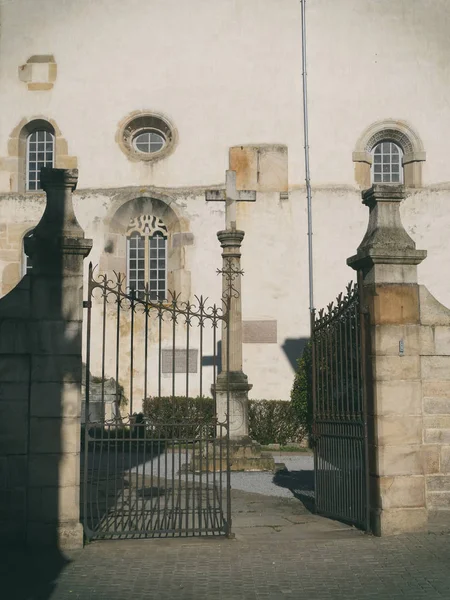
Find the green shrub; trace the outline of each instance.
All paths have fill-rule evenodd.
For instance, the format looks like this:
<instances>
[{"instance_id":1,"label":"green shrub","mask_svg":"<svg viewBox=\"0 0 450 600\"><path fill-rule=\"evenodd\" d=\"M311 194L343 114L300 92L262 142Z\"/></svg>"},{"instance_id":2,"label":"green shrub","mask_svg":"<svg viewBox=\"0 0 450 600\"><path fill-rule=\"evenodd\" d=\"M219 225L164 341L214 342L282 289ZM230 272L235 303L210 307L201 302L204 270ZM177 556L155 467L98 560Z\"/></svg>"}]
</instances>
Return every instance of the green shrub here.
<instances>
[{"instance_id":1,"label":"green shrub","mask_svg":"<svg viewBox=\"0 0 450 600\"><path fill-rule=\"evenodd\" d=\"M214 414L214 399L205 397L188 398L181 396L173 397L150 397L143 400L143 414L152 422L166 423L171 422L191 422L195 423L212 421Z\"/></svg>"},{"instance_id":2,"label":"green shrub","mask_svg":"<svg viewBox=\"0 0 450 600\"><path fill-rule=\"evenodd\" d=\"M298 360L298 369L296 374L291 392L291 403L297 419L304 426L305 432L309 434L311 432L312 418L312 351L311 344L307 343L302 355Z\"/></svg>"},{"instance_id":3,"label":"green shrub","mask_svg":"<svg viewBox=\"0 0 450 600\"><path fill-rule=\"evenodd\" d=\"M208 435L213 435L213 428L206 427L214 422L214 400L210 398L163 397L159 398L150 397L145 399L143 403L143 412L149 424L162 438L182 440L197 437L201 426L205 432L209 429ZM289 443L300 443L307 432L306 422L300 419L296 410L291 402L279 400L250 400L249 405L249 434L252 439L264 445L274 443L285 445Z\"/></svg>"},{"instance_id":4,"label":"green shrub","mask_svg":"<svg viewBox=\"0 0 450 600\"><path fill-rule=\"evenodd\" d=\"M205 397L176 397L150 397L143 400L143 412L154 431L154 434L166 439L188 440L197 437L202 429L204 435L213 435L214 428L212 424L215 412L214 399Z\"/></svg>"},{"instance_id":5,"label":"green shrub","mask_svg":"<svg viewBox=\"0 0 450 600\"><path fill-rule=\"evenodd\" d=\"M283 445L294 442L299 443L304 437L306 429L303 423L299 420L291 402L279 400L251 400L249 403L249 434L251 438L263 445L275 443Z\"/></svg>"}]
</instances>

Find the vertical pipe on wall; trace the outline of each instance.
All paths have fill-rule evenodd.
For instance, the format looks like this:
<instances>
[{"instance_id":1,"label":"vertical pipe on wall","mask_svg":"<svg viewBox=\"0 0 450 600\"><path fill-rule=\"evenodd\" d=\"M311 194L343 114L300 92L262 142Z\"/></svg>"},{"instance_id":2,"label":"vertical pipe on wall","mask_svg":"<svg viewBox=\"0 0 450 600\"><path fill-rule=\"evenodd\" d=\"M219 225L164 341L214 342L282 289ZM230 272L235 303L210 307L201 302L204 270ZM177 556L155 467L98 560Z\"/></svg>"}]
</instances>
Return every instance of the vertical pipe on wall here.
<instances>
[{"instance_id":1,"label":"vertical pipe on wall","mask_svg":"<svg viewBox=\"0 0 450 600\"><path fill-rule=\"evenodd\" d=\"M313 272L313 255L312 232L312 210L311 193L310 174L309 151L309 131L308 108L307 83L306 54L306 15L305 11L306 5L306 0L300 0L301 6L302 36L302 71L303 93L303 110L304 132L305 177L307 198L308 240L309 287L309 309L311 313L314 309Z\"/></svg>"}]
</instances>

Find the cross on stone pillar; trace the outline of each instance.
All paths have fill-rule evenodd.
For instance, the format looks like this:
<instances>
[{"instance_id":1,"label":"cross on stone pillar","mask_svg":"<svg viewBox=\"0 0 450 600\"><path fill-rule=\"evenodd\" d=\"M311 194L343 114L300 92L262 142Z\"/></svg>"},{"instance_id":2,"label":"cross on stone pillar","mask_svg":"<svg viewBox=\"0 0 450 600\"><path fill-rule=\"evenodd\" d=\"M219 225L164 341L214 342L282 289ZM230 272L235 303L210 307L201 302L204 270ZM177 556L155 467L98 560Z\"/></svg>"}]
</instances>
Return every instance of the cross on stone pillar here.
<instances>
[{"instance_id":1,"label":"cross on stone pillar","mask_svg":"<svg viewBox=\"0 0 450 600\"><path fill-rule=\"evenodd\" d=\"M237 228L237 202L254 202L256 198L256 190L236 190L236 171L227 170L226 188L222 190L208 190L205 195L207 201L225 202L225 229L216 233L222 248L222 269L218 270L222 277L222 297L228 304L228 327L223 321L222 330L222 370L211 388L216 400L218 422L224 422L229 414L230 462L232 471L272 471L274 467L274 458L261 455L261 446L250 438L248 428L248 393L252 386L242 368L242 311L241 288L241 246L245 233ZM207 470L214 470L222 467L207 459Z\"/></svg>"},{"instance_id":2,"label":"cross on stone pillar","mask_svg":"<svg viewBox=\"0 0 450 600\"><path fill-rule=\"evenodd\" d=\"M219 374L215 388L219 421L226 418L227 404L227 389L230 385L230 438L239 439L248 436L248 392L252 387L242 369L242 328L241 289L240 277L242 273L240 265L241 251L241 244L245 234L236 228L237 216L237 203L243 201L256 201L256 191L236 190L236 171L227 170L226 175L226 190L211 190L206 192L206 201L225 201L225 213L226 229L217 233L222 249L223 266L220 272L222 276L222 297L229 300L228 337L225 323L222 329L222 372ZM231 277L233 281L233 292L231 293L230 287Z\"/></svg>"},{"instance_id":3,"label":"cross on stone pillar","mask_svg":"<svg viewBox=\"0 0 450 600\"><path fill-rule=\"evenodd\" d=\"M228 306L228 328L223 322L222 333L222 369L213 385L212 391L215 396L218 422L224 422L229 412L230 459L231 469L241 471L271 471L274 467L273 457L262 456L260 446L249 437L248 418L248 393L252 386L243 370L242 351L241 264L241 246L245 233L237 228L237 202L256 200L256 191L236 190L236 171L226 170L226 190L211 190L206 192L206 201L225 201L226 229L216 233L222 248L223 267L219 272L222 276L222 296ZM206 468L215 470L217 466L210 460Z\"/></svg>"},{"instance_id":4,"label":"cross on stone pillar","mask_svg":"<svg viewBox=\"0 0 450 600\"><path fill-rule=\"evenodd\" d=\"M206 191L206 201L220 201L225 202L225 230L237 230L237 202L252 202L256 201L256 191L252 190L236 190L236 172L232 170L226 170L226 188L218 190L210 190Z\"/></svg>"}]
</instances>

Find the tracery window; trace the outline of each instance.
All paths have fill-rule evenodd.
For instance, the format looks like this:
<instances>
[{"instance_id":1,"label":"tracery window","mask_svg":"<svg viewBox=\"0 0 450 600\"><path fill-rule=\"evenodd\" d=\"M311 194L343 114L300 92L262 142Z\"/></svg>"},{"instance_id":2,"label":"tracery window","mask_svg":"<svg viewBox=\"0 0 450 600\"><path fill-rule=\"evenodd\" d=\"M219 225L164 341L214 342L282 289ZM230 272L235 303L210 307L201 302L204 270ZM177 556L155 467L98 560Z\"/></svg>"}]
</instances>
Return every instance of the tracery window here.
<instances>
[{"instance_id":1,"label":"tracery window","mask_svg":"<svg viewBox=\"0 0 450 600\"><path fill-rule=\"evenodd\" d=\"M41 189L40 178L40 169L45 166L49 167L53 167L54 163L54 135L49 130L39 129L32 132L27 138L26 161L26 189L30 191Z\"/></svg>"},{"instance_id":2,"label":"tracery window","mask_svg":"<svg viewBox=\"0 0 450 600\"><path fill-rule=\"evenodd\" d=\"M130 291L134 290L139 293L144 293L148 291L150 300L164 300L167 295L167 241L168 233L167 228L161 219L151 215L142 215L131 219L127 231L127 286Z\"/></svg>"},{"instance_id":3,"label":"tracery window","mask_svg":"<svg viewBox=\"0 0 450 600\"><path fill-rule=\"evenodd\" d=\"M372 183L403 183L403 152L400 146L393 142L384 140L375 145L372 151Z\"/></svg>"}]
</instances>

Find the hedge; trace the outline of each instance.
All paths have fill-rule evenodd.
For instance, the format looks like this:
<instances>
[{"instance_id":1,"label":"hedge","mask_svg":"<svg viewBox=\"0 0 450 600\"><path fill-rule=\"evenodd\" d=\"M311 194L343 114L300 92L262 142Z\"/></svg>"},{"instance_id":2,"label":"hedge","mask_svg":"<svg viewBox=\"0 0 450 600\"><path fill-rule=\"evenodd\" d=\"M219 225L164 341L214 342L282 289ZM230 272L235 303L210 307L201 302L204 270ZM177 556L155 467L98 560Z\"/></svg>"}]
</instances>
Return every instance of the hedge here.
<instances>
[{"instance_id":1,"label":"hedge","mask_svg":"<svg viewBox=\"0 0 450 600\"><path fill-rule=\"evenodd\" d=\"M279 400L251 400L249 403L249 433L250 437L261 444L265 445L275 443L283 445L290 443L299 443L304 438L306 431L303 423L298 419L297 414L291 402Z\"/></svg>"},{"instance_id":2,"label":"hedge","mask_svg":"<svg viewBox=\"0 0 450 600\"><path fill-rule=\"evenodd\" d=\"M143 400L143 413L149 422L158 432L161 437L168 439L177 439L179 440L192 438L198 436L200 428L203 427L203 435L213 435L213 430L206 431L207 424L211 425L215 411L214 402L212 398L204 397L150 397Z\"/></svg>"},{"instance_id":3,"label":"hedge","mask_svg":"<svg viewBox=\"0 0 450 600\"><path fill-rule=\"evenodd\" d=\"M143 403L143 412L148 421L170 438L175 437L179 439L188 438L194 435L199 426L211 423L214 416L214 400L210 398L160 397L162 398L146 398ZM304 438L306 431L305 424L298 419L297 413L292 403L288 401L276 400L250 400L249 405L249 433L250 437L261 444L278 443L283 445L292 442L299 442Z\"/></svg>"},{"instance_id":4,"label":"hedge","mask_svg":"<svg viewBox=\"0 0 450 600\"><path fill-rule=\"evenodd\" d=\"M305 434L311 434L311 429L313 412L312 399L312 353L311 344L307 343L302 355L297 361L298 367L291 392L291 403L296 415L297 420L303 424L305 429Z\"/></svg>"}]
</instances>

